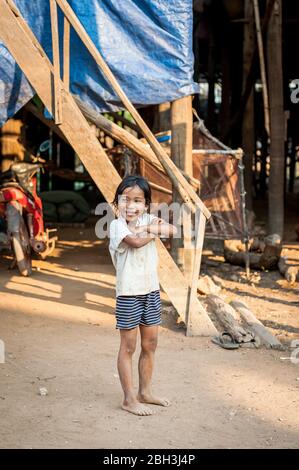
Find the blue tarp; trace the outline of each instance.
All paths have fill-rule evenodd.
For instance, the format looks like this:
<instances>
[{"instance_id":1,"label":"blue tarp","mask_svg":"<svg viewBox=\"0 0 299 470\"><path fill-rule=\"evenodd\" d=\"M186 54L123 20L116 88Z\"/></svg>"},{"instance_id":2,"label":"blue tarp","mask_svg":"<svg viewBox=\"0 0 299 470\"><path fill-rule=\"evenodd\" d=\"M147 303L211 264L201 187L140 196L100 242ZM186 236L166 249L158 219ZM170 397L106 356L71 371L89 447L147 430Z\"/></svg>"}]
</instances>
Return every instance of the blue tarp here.
<instances>
[{"instance_id":1,"label":"blue tarp","mask_svg":"<svg viewBox=\"0 0 299 470\"><path fill-rule=\"evenodd\" d=\"M68 0L70 4L126 93L136 106L161 103L198 92L198 86L193 81L192 24L192 0ZM71 30L71 53L70 88L72 93L79 96L81 100L99 112L119 109L119 102L103 77L98 67L74 31ZM4 44L0 42L0 126L34 96L35 92L25 78ZM51 30L48 0L15 0L16 4L51 60L52 58ZM59 10L59 27L60 43L62 46L63 30L62 14Z\"/></svg>"}]
</instances>

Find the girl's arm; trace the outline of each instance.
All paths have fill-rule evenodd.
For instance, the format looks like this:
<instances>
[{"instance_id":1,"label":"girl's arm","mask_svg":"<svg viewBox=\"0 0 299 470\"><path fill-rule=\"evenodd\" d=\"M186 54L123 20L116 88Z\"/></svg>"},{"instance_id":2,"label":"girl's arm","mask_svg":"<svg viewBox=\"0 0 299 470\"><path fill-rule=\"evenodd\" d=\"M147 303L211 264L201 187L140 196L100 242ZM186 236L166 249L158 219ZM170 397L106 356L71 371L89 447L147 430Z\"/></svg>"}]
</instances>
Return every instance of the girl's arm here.
<instances>
[{"instance_id":1,"label":"girl's arm","mask_svg":"<svg viewBox=\"0 0 299 470\"><path fill-rule=\"evenodd\" d=\"M133 248L139 248L144 246L154 239L155 237L155 235L151 234L149 234L145 236L131 235L127 235L123 240L126 244Z\"/></svg>"},{"instance_id":2,"label":"girl's arm","mask_svg":"<svg viewBox=\"0 0 299 470\"><path fill-rule=\"evenodd\" d=\"M140 226L136 229L138 234L139 233L144 233L156 236L163 238L169 238L174 236L177 234L177 230L175 226L170 224L169 224L163 220L158 218L155 218L151 224L147 225Z\"/></svg>"}]
</instances>

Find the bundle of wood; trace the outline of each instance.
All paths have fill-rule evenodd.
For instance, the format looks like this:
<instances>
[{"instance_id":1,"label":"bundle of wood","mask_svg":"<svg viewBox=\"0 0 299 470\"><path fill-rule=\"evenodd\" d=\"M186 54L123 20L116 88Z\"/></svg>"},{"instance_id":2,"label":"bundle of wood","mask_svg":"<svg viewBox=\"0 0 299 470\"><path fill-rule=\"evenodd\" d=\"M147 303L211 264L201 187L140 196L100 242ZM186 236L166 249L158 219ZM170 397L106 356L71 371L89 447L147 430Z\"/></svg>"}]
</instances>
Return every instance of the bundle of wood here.
<instances>
[{"instance_id":1,"label":"bundle of wood","mask_svg":"<svg viewBox=\"0 0 299 470\"><path fill-rule=\"evenodd\" d=\"M245 266L246 262L246 256L249 256L249 262L252 269L270 270L277 269L278 263L281 255L282 245L281 236L274 234L267 237L263 240L255 239L250 240L249 247L249 253L246 253L246 249L245 244L238 240L226 240L224 243L224 256L226 261L231 264L236 265Z\"/></svg>"},{"instance_id":2,"label":"bundle of wood","mask_svg":"<svg viewBox=\"0 0 299 470\"><path fill-rule=\"evenodd\" d=\"M241 346L246 347L258 347L262 345L268 348L284 350L283 346L280 342L255 316L245 303L238 301L232 301L228 304L221 296L215 295L208 295L206 298L206 303L209 310L219 331L224 330L224 332L228 333L235 342Z\"/></svg>"},{"instance_id":3,"label":"bundle of wood","mask_svg":"<svg viewBox=\"0 0 299 470\"><path fill-rule=\"evenodd\" d=\"M238 240L228 240L224 242L224 255L226 262L234 265L245 266L246 264L246 256L248 256L250 268L257 270L263 270L265 271L278 269L290 284L294 284L296 280L299 281L299 264L292 264L291 260L286 256L282 256L283 247L281 237L276 234L266 237L262 240L257 238L250 240L249 247L249 253L246 253L245 244Z\"/></svg>"}]
</instances>

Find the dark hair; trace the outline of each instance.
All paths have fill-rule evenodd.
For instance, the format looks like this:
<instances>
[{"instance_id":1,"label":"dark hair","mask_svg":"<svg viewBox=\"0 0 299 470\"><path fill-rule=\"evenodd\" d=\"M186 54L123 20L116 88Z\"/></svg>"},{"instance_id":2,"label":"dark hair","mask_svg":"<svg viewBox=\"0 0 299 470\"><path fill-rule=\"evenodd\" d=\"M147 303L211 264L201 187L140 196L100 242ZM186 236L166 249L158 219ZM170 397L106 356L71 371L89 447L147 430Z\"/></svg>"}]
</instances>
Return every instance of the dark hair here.
<instances>
[{"instance_id":1,"label":"dark hair","mask_svg":"<svg viewBox=\"0 0 299 470\"><path fill-rule=\"evenodd\" d=\"M113 202L113 204L116 208L118 205L118 200L119 196L123 194L123 193L127 188L131 188L135 186L137 186L143 191L147 207L151 204L151 189L149 183L146 179L141 176L137 175L130 175L125 177L119 185L116 191L115 196Z\"/></svg>"}]
</instances>

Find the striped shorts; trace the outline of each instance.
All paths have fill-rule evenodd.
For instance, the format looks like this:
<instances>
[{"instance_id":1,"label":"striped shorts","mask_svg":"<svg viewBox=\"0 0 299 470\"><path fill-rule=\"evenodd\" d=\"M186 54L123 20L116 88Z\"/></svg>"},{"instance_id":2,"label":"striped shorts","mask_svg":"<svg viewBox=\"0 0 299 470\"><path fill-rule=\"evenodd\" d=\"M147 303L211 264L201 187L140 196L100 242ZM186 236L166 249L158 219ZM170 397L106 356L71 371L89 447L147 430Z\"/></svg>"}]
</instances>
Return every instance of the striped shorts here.
<instances>
[{"instance_id":1,"label":"striped shorts","mask_svg":"<svg viewBox=\"0 0 299 470\"><path fill-rule=\"evenodd\" d=\"M161 306L160 291L156 290L144 295L128 296L118 296L116 299L116 318L117 322L116 327L118 329L131 329L135 328L141 324L142 325L151 326L161 324Z\"/></svg>"}]
</instances>

